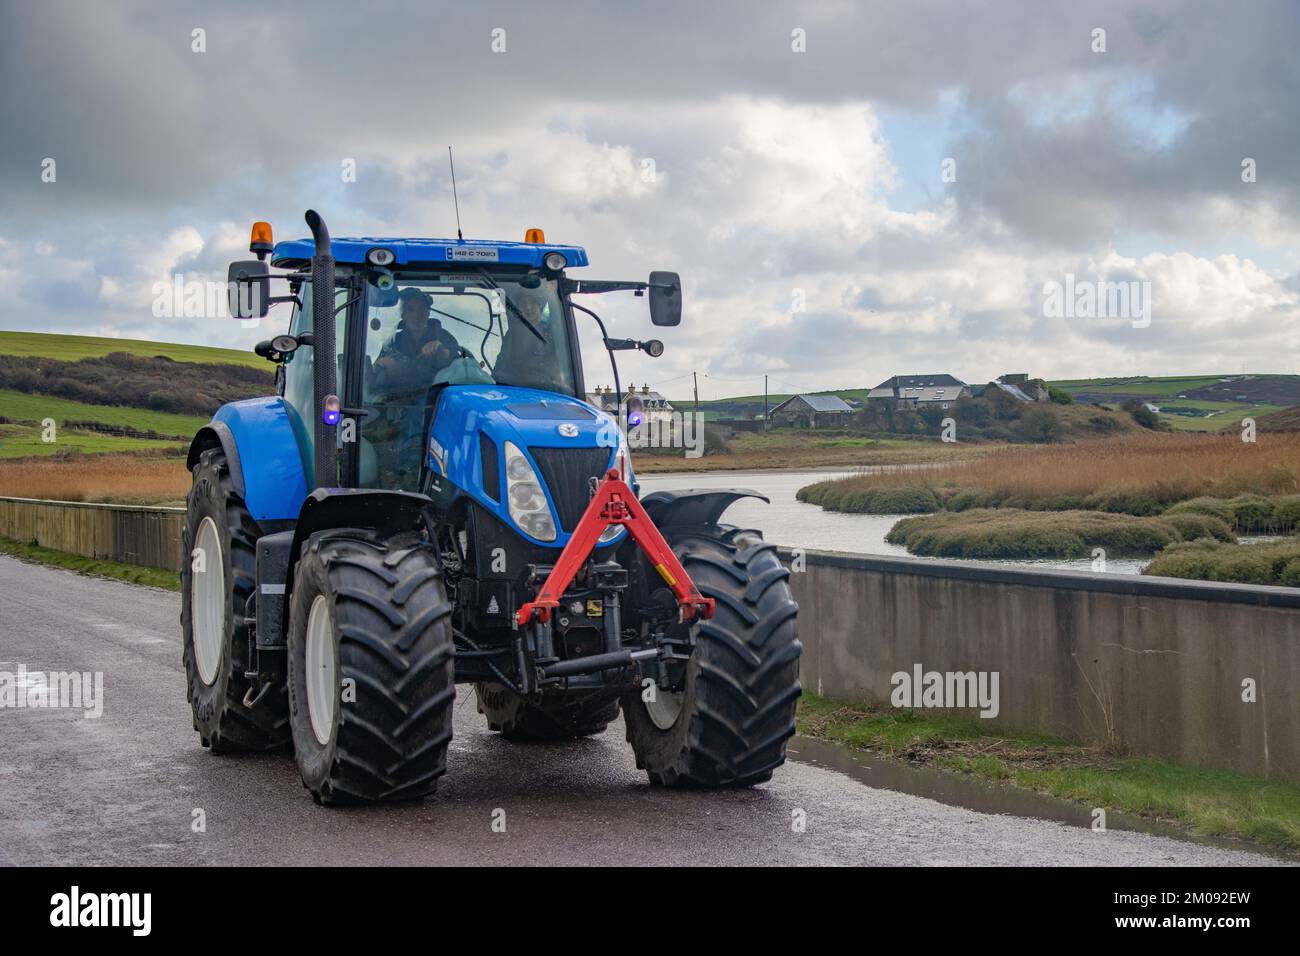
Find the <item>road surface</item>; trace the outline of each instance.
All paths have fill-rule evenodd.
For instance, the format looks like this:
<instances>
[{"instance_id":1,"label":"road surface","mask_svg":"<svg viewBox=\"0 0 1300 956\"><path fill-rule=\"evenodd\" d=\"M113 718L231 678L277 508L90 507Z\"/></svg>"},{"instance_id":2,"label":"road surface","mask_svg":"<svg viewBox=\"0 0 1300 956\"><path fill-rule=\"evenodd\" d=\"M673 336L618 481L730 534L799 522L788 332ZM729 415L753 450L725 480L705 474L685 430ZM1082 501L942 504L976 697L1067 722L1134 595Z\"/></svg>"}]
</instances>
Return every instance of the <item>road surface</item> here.
<instances>
[{"instance_id":1,"label":"road surface","mask_svg":"<svg viewBox=\"0 0 1300 956\"><path fill-rule=\"evenodd\" d=\"M96 719L72 709L0 709L0 864L707 864L985 864L1230 865L1274 862L1264 856L1119 830L1100 833L1041 820L979 813L912 795L868 787L836 772L792 761L777 771L772 783L745 791L681 792L652 788L635 767L619 721L597 738L559 745L513 745L488 732L468 687L459 688L449 770L436 795L420 803L345 810L316 807L300 783L290 754L218 758L201 749L191 724L181 660L177 594L73 574L0 556L0 670L103 672L104 712Z\"/></svg>"}]
</instances>

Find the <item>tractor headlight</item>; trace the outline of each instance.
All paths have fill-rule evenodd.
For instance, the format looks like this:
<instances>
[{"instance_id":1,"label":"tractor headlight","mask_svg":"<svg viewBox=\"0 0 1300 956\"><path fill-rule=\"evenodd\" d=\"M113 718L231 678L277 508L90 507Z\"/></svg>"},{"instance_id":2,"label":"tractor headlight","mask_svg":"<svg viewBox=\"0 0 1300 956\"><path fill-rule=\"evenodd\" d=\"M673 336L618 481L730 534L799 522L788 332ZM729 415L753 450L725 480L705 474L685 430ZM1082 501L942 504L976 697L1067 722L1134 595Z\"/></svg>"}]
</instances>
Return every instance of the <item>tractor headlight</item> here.
<instances>
[{"instance_id":1,"label":"tractor headlight","mask_svg":"<svg viewBox=\"0 0 1300 956\"><path fill-rule=\"evenodd\" d=\"M556 537L556 528L540 482L533 468L521 451L512 443L507 440L504 444L506 464L508 509L511 519L527 534L539 541L553 541Z\"/></svg>"},{"instance_id":2,"label":"tractor headlight","mask_svg":"<svg viewBox=\"0 0 1300 956\"><path fill-rule=\"evenodd\" d=\"M553 272L558 272L563 270L567 265L567 259L563 254L556 252L550 252L545 255L543 259L543 264L546 269Z\"/></svg>"}]
</instances>

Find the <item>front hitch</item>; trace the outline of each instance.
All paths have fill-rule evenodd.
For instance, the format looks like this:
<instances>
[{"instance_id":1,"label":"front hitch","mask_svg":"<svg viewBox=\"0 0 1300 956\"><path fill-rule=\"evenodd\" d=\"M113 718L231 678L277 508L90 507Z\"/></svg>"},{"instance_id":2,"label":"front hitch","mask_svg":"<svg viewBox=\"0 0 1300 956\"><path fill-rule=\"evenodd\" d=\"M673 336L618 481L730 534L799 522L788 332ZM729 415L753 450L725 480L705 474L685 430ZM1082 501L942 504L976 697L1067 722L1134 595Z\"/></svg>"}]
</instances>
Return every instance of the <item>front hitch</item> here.
<instances>
[{"instance_id":1,"label":"front hitch","mask_svg":"<svg viewBox=\"0 0 1300 956\"><path fill-rule=\"evenodd\" d=\"M523 603L516 613L516 625L524 628L534 621L548 624L564 593L593 551L601 535L612 525L623 525L678 600L680 621L712 618L714 610L714 600L701 594L651 519L617 469L610 468L600 483L567 544L533 600Z\"/></svg>"}]
</instances>

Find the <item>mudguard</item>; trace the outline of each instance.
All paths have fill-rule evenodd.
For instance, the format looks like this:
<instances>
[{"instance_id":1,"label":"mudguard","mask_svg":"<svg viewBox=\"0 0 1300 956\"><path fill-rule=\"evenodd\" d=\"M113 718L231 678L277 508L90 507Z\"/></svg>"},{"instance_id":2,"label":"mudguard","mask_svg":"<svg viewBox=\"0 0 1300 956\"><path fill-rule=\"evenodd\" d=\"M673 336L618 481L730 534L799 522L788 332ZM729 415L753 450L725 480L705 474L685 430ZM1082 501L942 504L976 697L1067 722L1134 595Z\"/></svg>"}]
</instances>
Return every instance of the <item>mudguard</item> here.
<instances>
[{"instance_id":1,"label":"mudguard","mask_svg":"<svg viewBox=\"0 0 1300 956\"><path fill-rule=\"evenodd\" d=\"M641 499L641 503L656 526L660 528L683 525L716 524L724 511L737 500L748 497L756 498L770 504L770 499L761 493L747 489L687 489L676 491L656 491Z\"/></svg>"},{"instance_id":2,"label":"mudguard","mask_svg":"<svg viewBox=\"0 0 1300 956\"><path fill-rule=\"evenodd\" d=\"M286 571L282 632L287 634L290 598L296 566L304 545L314 533L337 528L362 529L374 532L383 539L403 532L417 531L424 527L423 511L433 503L427 496L413 492L355 489L316 489L303 503L296 522Z\"/></svg>"},{"instance_id":3,"label":"mudguard","mask_svg":"<svg viewBox=\"0 0 1300 956\"><path fill-rule=\"evenodd\" d=\"M192 469L203 451L219 446L224 450L230 468L233 487L257 522L292 520L297 517L307 493L307 481L301 452L288 408L281 397L265 397L230 403L219 409L210 423L199 430L190 444L186 467Z\"/></svg>"}]
</instances>

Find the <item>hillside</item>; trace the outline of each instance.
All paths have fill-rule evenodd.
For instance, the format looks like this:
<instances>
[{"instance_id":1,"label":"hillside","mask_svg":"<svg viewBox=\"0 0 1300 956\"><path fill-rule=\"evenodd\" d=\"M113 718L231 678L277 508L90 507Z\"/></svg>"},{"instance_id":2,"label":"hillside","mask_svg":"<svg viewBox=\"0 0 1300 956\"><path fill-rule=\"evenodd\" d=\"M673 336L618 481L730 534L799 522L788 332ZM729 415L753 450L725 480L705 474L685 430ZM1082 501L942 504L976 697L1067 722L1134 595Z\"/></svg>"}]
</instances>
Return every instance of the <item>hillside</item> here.
<instances>
[{"instance_id":1,"label":"hillside","mask_svg":"<svg viewBox=\"0 0 1300 956\"><path fill-rule=\"evenodd\" d=\"M250 351L171 343L159 343L143 340L30 332L0 331L0 356L53 358L62 361L74 361L86 358L101 358L115 352L142 357L163 356L178 362L206 364L234 364L262 370L267 368L267 362Z\"/></svg>"},{"instance_id":2,"label":"hillside","mask_svg":"<svg viewBox=\"0 0 1300 956\"><path fill-rule=\"evenodd\" d=\"M1175 431L1216 431L1239 428L1243 417L1259 419L1300 404L1300 375L1235 375L1219 376L1193 375L1162 377L1121 377L1055 381L1051 384L1064 390L1080 403L1113 407L1134 401L1152 404L1158 408L1160 423Z\"/></svg>"},{"instance_id":3,"label":"hillside","mask_svg":"<svg viewBox=\"0 0 1300 956\"><path fill-rule=\"evenodd\" d=\"M0 459L120 452L176 455L222 403L271 392L274 378L268 363L253 354L231 350L107 338L0 331ZM48 443L42 423L51 418L56 424L55 441Z\"/></svg>"}]
</instances>

